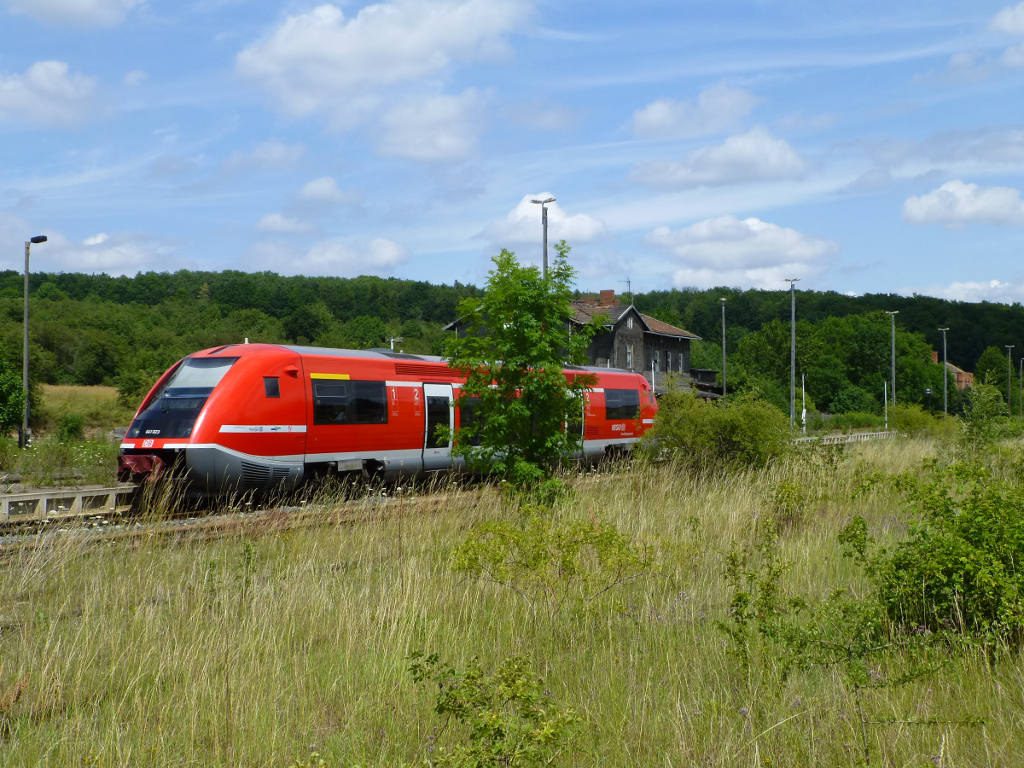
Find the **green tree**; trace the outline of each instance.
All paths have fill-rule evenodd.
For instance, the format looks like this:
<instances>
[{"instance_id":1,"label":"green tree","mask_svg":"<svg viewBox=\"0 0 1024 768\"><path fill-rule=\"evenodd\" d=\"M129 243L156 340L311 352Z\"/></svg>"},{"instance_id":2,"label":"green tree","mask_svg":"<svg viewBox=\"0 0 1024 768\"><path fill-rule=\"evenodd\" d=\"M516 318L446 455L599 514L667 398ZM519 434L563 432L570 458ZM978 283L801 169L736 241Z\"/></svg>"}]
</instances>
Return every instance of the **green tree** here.
<instances>
[{"instance_id":1,"label":"green tree","mask_svg":"<svg viewBox=\"0 0 1024 768\"><path fill-rule=\"evenodd\" d=\"M468 411L471 404L474 418L457 431L454 452L465 457L470 466L480 468L490 465L491 471L522 486L541 480L558 462L580 446L577 431L564 429L565 423L580 419L585 389L592 377L578 374L567 379L563 372L564 363L582 363L594 328L571 328L571 286L575 272L568 262L569 247L562 241L555 246L558 255L545 278L536 267L520 265L512 251L504 250L494 258L483 297L463 299L458 308L466 330L462 336L450 339L446 351L453 367L466 371L467 379L457 403Z\"/></svg>"},{"instance_id":2,"label":"green tree","mask_svg":"<svg viewBox=\"0 0 1024 768\"><path fill-rule=\"evenodd\" d=\"M0 436L8 434L12 430L20 425L24 406L23 388L21 378L15 370L8 365L4 359L0 356Z\"/></svg>"}]
</instances>

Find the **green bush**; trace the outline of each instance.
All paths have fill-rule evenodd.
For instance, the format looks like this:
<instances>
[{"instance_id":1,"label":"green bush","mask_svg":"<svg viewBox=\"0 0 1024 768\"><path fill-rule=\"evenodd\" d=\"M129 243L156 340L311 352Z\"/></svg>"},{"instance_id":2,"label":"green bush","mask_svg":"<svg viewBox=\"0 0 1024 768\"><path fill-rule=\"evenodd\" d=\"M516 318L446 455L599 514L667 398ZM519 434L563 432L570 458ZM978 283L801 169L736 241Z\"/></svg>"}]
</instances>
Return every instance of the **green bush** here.
<instances>
[{"instance_id":1,"label":"green bush","mask_svg":"<svg viewBox=\"0 0 1024 768\"><path fill-rule=\"evenodd\" d=\"M882 429L885 423L883 417L870 413L852 411L850 412L836 414L832 416L828 423L831 429L846 432L856 429Z\"/></svg>"},{"instance_id":2,"label":"green bush","mask_svg":"<svg viewBox=\"0 0 1024 768\"><path fill-rule=\"evenodd\" d=\"M910 436L923 437L949 438L955 436L957 425L954 419L943 414L933 415L929 413L921 406L917 404L900 404L891 406L888 412L890 428Z\"/></svg>"},{"instance_id":3,"label":"green bush","mask_svg":"<svg viewBox=\"0 0 1024 768\"><path fill-rule=\"evenodd\" d=\"M787 417L775 406L748 394L730 396L725 402L709 403L699 398L692 390L673 389L661 397L656 425L644 436L640 451L649 455L666 456L692 464L710 467L726 465L739 466L762 466L792 450Z\"/></svg>"},{"instance_id":4,"label":"green bush","mask_svg":"<svg viewBox=\"0 0 1024 768\"><path fill-rule=\"evenodd\" d=\"M831 413L861 412L866 413L878 413L880 409L878 401L873 395L861 387L851 385L839 391L828 407Z\"/></svg>"},{"instance_id":5,"label":"green bush","mask_svg":"<svg viewBox=\"0 0 1024 768\"><path fill-rule=\"evenodd\" d=\"M74 412L70 412L65 414L60 418L58 426L58 438L60 442L65 443L83 439L84 433L85 418L83 414Z\"/></svg>"},{"instance_id":6,"label":"green bush","mask_svg":"<svg viewBox=\"0 0 1024 768\"><path fill-rule=\"evenodd\" d=\"M998 439L1006 424L1008 411L1007 405L998 389L990 384L976 384L969 392L961 421L963 445L968 448L980 448Z\"/></svg>"},{"instance_id":7,"label":"green bush","mask_svg":"<svg viewBox=\"0 0 1024 768\"><path fill-rule=\"evenodd\" d=\"M911 633L951 631L988 640L1002 640L1017 646L1024 637L1024 489L999 480L977 465L958 464L943 470L934 469L930 479L909 485L910 508L920 515L920 521L910 527L908 535L893 547L870 553L865 521L856 517L843 533L845 544L862 558L889 617L897 627Z\"/></svg>"}]
</instances>

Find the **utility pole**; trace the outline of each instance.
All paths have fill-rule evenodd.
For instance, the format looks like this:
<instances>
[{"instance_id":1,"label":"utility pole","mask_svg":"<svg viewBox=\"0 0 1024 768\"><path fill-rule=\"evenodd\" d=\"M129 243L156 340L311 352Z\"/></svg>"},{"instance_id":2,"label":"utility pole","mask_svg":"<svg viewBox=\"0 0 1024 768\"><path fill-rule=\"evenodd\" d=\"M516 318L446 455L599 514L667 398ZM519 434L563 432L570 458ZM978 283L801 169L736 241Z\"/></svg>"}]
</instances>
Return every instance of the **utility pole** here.
<instances>
[{"instance_id":1,"label":"utility pole","mask_svg":"<svg viewBox=\"0 0 1024 768\"><path fill-rule=\"evenodd\" d=\"M800 278L786 278L785 280L790 283L791 289L791 375L790 398L790 426L791 430L795 428L795 367L796 357L795 352L796 348L795 307L795 282L799 282Z\"/></svg>"},{"instance_id":2,"label":"utility pole","mask_svg":"<svg viewBox=\"0 0 1024 768\"><path fill-rule=\"evenodd\" d=\"M44 234L32 237L25 242L24 261L24 303L23 326L23 392L24 400L22 426L19 436L19 448L27 448L29 440L29 423L30 413L29 380L29 285L30 253L31 245L45 243L48 238Z\"/></svg>"},{"instance_id":3,"label":"utility pole","mask_svg":"<svg viewBox=\"0 0 1024 768\"><path fill-rule=\"evenodd\" d=\"M548 268L548 249L547 245L548 235L548 223L547 204L557 200L552 195L542 200L532 199L532 203L541 205L542 215L543 245L543 267L542 276L546 281Z\"/></svg>"},{"instance_id":4,"label":"utility pole","mask_svg":"<svg viewBox=\"0 0 1024 768\"><path fill-rule=\"evenodd\" d=\"M948 371L947 348L947 339L946 335L949 330L948 327L937 328L942 333L943 343L943 393L944 413L948 415L948 406L947 383Z\"/></svg>"},{"instance_id":5,"label":"utility pole","mask_svg":"<svg viewBox=\"0 0 1024 768\"><path fill-rule=\"evenodd\" d=\"M886 311L886 314L890 315L892 331L891 332L891 392L892 404L896 406L896 374L895 341L895 315L899 313L899 309L892 311Z\"/></svg>"},{"instance_id":6,"label":"utility pole","mask_svg":"<svg viewBox=\"0 0 1024 768\"><path fill-rule=\"evenodd\" d=\"M727 391L726 378L726 368L727 364L726 351L726 297L720 298L721 306L722 342L722 398L725 399Z\"/></svg>"},{"instance_id":7,"label":"utility pole","mask_svg":"<svg viewBox=\"0 0 1024 768\"><path fill-rule=\"evenodd\" d=\"M1008 365L1007 370L1007 392L1008 412L1012 415L1012 349L1016 345L1006 344Z\"/></svg>"}]
</instances>

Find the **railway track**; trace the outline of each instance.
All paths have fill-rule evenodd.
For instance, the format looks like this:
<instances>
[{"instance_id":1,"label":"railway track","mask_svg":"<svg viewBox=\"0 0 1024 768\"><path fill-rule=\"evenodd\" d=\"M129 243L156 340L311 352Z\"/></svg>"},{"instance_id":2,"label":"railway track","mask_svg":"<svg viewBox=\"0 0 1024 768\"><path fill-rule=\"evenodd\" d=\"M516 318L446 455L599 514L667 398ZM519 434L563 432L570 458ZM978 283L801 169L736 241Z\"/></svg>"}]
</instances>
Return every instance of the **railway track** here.
<instances>
[{"instance_id":1,"label":"railway track","mask_svg":"<svg viewBox=\"0 0 1024 768\"><path fill-rule=\"evenodd\" d=\"M240 535L263 535L282 531L360 522L394 519L405 516L417 516L441 511L458 499L479 495L479 490L441 490L425 494L392 496L372 495L338 503L322 503L298 506L280 505L212 513L205 513L162 519L125 517L119 513L106 515L95 511L73 517L47 518L43 520L23 521L20 527L0 529L0 558L9 558L43 547L52 547L73 540L76 546L85 548L112 543L161 539L173 542L203 541Z\"/></svg>"}]
</instances>

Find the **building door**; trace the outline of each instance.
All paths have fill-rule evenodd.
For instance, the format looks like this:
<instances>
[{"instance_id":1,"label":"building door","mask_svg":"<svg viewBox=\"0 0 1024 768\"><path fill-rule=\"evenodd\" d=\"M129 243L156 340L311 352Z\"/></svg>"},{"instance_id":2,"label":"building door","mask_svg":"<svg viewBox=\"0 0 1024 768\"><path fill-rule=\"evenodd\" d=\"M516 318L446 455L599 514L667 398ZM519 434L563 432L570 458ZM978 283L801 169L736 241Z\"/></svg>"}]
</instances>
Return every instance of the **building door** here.
<instances>
[{"instance_id":1,"label":"building door","mask_svg":"<svg viewBox=\"0 0 1024 768\"><path fill-rule=\"evenodd\" d=\"M423 384L425 408L425 429L423 455L423 470L445 469L451 466L452 433L454 429L453 388L451 384ZM446 428L447 434L442 436L438 435L438 426Z\"/></svg>"}]
</instances>

